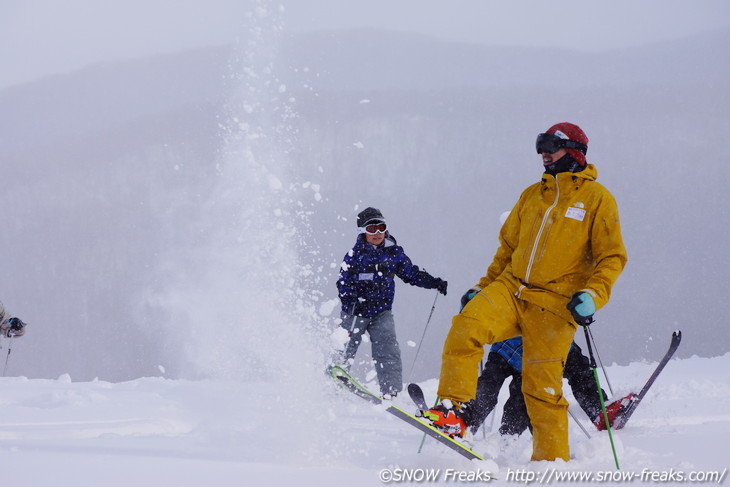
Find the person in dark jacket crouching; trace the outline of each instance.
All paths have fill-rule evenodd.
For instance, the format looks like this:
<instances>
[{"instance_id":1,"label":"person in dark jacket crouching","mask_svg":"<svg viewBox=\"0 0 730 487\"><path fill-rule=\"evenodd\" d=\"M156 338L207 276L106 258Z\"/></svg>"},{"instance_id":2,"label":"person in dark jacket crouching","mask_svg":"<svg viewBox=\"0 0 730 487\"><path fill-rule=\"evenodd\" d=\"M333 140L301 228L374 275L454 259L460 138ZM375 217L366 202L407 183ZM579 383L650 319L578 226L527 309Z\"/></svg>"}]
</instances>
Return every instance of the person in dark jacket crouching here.
<instances>
[{"instance_id":1,"label":"person in dark jacket crouching","mask_svg":"<svg viewBox=\"0 0 730 487\"><path fill-rule=\"evenodd\" d=\"M443 294L447 294L447 282L431 275L413 264L388 230L386 221L379 209L369 207L358 214L357 223L359 232L355 246L345 256L340 269L337 285L342 307L341 326L347 330L349 338L344 351L343 360L345 367L351 367L364 333L368 332L372 346L372 354L383 398L393 397L402 390L402 365L400 349L396 336L392 308L395 292L395 275L408 284L428 289L436 289Z\"/></svg>"},{"instance_id":2,"label":"person in dark jacket crouching","mask_svg":"<svg viewBox=\"0 0 730 487\"><path fill-rule=\"evenodd\" d=\"M489 414L497 405L499 393L505 380L512 377L509 387L509 397L504 405L501 425L498 432L503 435L520 435L531 426L522 392L522 337L516 337L492 345L477 384L476 400L472 414L471 432L475 433ZM568 353L563 375L567 379L577 403L599 430L606 430L601 413L601 401L589 360L574 341ZM609 418L612 424L617 411L609 410ZM601 393L605 402L609 398L601 388Z\"/></svg>"}]
</instances>

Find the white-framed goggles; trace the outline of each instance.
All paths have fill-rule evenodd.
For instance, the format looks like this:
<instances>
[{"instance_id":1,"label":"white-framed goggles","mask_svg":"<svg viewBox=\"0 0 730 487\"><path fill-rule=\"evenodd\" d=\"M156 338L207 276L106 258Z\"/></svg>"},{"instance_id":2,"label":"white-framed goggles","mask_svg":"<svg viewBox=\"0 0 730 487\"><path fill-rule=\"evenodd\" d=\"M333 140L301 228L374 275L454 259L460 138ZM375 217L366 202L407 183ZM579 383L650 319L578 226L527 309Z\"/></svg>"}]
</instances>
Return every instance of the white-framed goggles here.
<instances>
[{"instance_id":1,"label":"white-framed goggles","mask_svg":"<svg viewBox=\"0 0 730 487\"><path fill-rule=\"evenodd\" d=\"M360 228L360 232L370 235L374 235L380 233L385 233L387 230L387 225L385 221L378 221L376 222L368 223L364 226Z\"/></svg>"}]
</instances>

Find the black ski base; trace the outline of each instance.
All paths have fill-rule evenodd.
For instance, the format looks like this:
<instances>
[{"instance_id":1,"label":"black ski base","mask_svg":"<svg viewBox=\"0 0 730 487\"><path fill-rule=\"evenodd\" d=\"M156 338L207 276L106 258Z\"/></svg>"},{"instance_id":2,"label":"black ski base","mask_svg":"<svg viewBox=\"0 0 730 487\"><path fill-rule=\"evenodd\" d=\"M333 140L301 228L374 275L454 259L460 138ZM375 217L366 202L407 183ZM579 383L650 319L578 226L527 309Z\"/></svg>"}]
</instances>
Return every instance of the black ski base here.
<instances>
[{"instance_id":1,"label":"black ski base","mask_svg":"<svg viewBox=\"0 0 730 487\"><path fill-rule=\"evenodd\" d=\"M425 400L424 394L421 388L418 384L412 383L408 385L407 390L411 399L416 405L420 410L428 410L429 408Z\"/></svg>"},{"instance_id":2,"label":"black ski base","mask_svg":"<svg viewBox=\"0 0 730 487\"><path fill-rule=\"evenodd\" d=\"M611 427L614 429L620 429L624 427L648 391L654 383L661 372L675 353L681 341L682 335L681 331L678 330L673 333L669 348L648 380L638 395L634 396L631 402L621 414L615 418Z\"/></svg>"}]
</instances>

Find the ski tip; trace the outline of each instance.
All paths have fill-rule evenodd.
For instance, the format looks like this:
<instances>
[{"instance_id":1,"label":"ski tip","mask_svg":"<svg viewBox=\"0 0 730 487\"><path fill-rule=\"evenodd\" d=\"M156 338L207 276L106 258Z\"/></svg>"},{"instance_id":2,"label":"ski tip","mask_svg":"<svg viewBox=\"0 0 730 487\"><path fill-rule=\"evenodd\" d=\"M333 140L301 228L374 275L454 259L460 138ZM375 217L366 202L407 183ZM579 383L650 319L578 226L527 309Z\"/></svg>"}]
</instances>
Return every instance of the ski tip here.
<instances>
[{"instance_id":1,"label":"ski tip","mask_svg":"<svg viewBox=\"0 0 730 487\"><path fill-rule=\"evenodd\" d=\"M673 340L681 341L682 335L682 334L681 330L675 330L672 336Z\"/></svg>"}]
</instances>

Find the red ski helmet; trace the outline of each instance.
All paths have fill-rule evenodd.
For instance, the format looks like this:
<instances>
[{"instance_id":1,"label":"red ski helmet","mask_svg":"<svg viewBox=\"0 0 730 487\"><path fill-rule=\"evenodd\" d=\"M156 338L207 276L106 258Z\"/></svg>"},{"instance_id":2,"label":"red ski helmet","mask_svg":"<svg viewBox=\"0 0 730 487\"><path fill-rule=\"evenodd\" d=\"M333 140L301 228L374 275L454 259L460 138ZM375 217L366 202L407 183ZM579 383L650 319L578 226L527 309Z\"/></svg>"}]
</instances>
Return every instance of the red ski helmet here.
<instances>
[{"instance_id":1,"label":"red ski helmet","mask_svg":"<svg viewBox=\"0 0 730 487\"><path fill-rule=\"evenodd\" d=\"M589 139L581 128L577 125L566 122L562 122L552 126L543 134L538 135L537 144L538 153L541 153L541 145L552 145L553 148L565 148L568 153L582 166L587 165L586 156Z\"/></svg>"}]
</instances>

